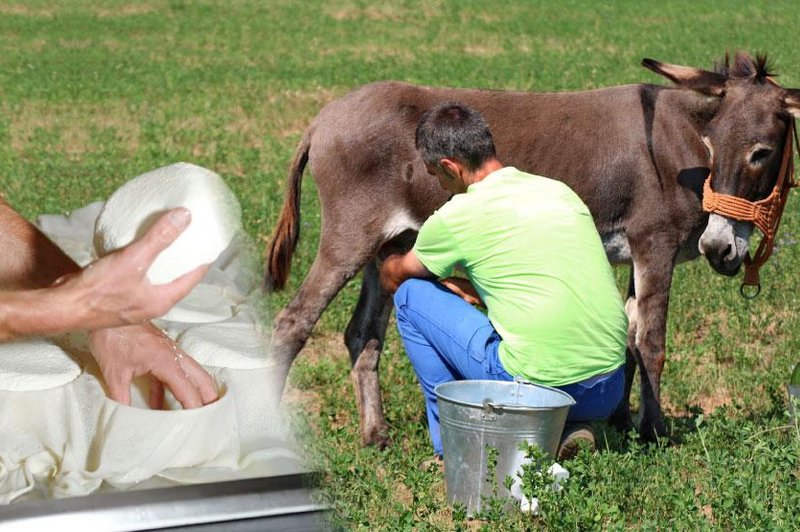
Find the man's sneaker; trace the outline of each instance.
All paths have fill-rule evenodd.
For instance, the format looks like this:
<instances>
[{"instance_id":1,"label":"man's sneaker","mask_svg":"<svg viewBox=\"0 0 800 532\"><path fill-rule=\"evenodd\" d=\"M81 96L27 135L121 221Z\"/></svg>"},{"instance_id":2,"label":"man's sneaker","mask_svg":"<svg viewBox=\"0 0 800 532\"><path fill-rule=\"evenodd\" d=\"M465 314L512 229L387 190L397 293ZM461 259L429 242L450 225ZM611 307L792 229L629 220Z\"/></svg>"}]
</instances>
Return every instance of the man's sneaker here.
<instances>
[{"instance_id":1,"label":"man's sneaker","mask_svg":"<svg viewBox=\"0 0 800 532\"><path fill-rule=\"evenodd\" d=\"M584 424L566 425L562 435L557 454L557 461L561 462L569 460L576 456L581 446L587 447L591 451L595 451L595 438L594 434L589 426Z\"/></svg>"}]
</instances>

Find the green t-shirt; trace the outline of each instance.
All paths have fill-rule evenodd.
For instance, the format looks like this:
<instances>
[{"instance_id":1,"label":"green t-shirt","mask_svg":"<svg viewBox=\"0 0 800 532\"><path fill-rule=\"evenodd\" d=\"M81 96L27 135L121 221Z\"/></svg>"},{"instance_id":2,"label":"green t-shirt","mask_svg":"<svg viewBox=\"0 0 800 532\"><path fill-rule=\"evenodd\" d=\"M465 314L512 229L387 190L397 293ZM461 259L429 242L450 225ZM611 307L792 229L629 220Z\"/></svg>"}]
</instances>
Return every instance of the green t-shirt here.
<instances>
[{"instance_id":1,"label":"green t-shirt","mask_svg":"<svg viewBox=\"0 0 800 532\"><path fill-rule=\"evenodd\" d=\"M456 195L429 218L421 228L413 249L416 256L430 272L440 278L450 276L456 264L462 267L486 304L489 319L502 339L498 354L508 373L545 385L562 386L614 370L623 363L627 331L627 320L619 292L590 212L577 195L566 185L558 181L522 172L512 167L504 167L469 187L466 193Z\"/></svg>"}]
</instances>

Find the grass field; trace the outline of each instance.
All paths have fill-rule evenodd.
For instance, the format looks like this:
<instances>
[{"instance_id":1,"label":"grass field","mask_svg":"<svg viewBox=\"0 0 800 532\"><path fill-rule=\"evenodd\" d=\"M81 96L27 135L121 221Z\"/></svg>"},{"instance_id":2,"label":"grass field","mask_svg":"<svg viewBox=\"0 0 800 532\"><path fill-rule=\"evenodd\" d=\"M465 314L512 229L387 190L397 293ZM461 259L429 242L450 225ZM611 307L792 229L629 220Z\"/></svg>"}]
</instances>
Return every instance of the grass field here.
<instances>
[{"instance_id":1,"label":"grass field","mask_svg":"<svg viewBox=\"0 0 800 532\"><path fill-rule=\"evenodd\" d=\"M785 86L800 87L800 42L794 2L641 2L436 0L205 2L166 0L134 2L0 2L0 192L27 216L67 211L106 197L124 181L147 170L183 159L220 172L241 199L246 229L262 249L278 216L288 163L303 130L323 105L358 85L384 78L429 84L500 89L562 91L662 80L638 65L643 57L707 68L728 49L768 53ZM567 466L573 476L559 495L546 496L540 518L492 511L472 522L445 505L442 475L417 468L429 455L421 395L392 325L381 365L384 403L394 445L384 451L360 447L355 397L349 379L349 360L340 338L357 297L358 281L346 287L326 312L292 371L288 397L311 460L323 473L322 480L337 523L347 528L444 530L457 529L800 529L800 428L789 423L784 387L792 365L800 360L797 271L800 264L798 198L791 198L779 237L779 250L762 272L763 293L749 302L738 296L739 281L719 277L701 260L677 268L671 298L663 395L671 442L644 447L600 425L601 452L581 455ZM288 290L267 302L275 312L292 296L315 254L320 216L312 179L304 181L302 236ZM617 271L622 287L627 270Z\"/></svg>"}]
</instances>

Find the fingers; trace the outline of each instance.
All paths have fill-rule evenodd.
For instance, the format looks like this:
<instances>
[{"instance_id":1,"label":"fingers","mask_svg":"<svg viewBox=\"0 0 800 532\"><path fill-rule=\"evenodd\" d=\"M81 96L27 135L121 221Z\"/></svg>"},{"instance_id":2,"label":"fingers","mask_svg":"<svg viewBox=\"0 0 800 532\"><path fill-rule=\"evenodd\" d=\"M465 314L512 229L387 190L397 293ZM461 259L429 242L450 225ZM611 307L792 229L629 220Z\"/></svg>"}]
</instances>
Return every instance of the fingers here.
<instances>
[{"instance_id":1,"label":"fingers","mask_svg":"<svg viewBox=\"0 0 800 532\"><path fill-rule=\"evenodd\" d=\"M162 331L149 324L93 331L90 337L90 348L102 371L110 398L123 404L131 405L131 382L134 377L149 374L151 378L149 405L153 408L164 408L164 386L169 388L179 403L185 408L196 408L215 401L218 396L212 377L193 359L184 352Z\"/></svg>"},{"instance_id":2,"label":"fingers","mask_svg":"<svg viewBox=\"0 0 800 532\"><path fill-rule=\"evenodd\" d=\"M210 268L210 264L201 266L190 272L167 284L155 286L157 297L150 301L151 305L149 313L150 316L160 316L165 314L175 305L187 295L200 281Z\"/></svg>"},{"instance_id":3,"label":"fingers","mask_svg":"<svg viewBox=\"0 0 800 532\"><path fill-rule=\"evenodd\" d=\"M153 382L151 389L150 404L151 408L163 408L163 402L164 384L169 387L175 397L184 408L197 408L212 403L218 399L218 394L212 377L193 359L181 352L176 364L170 369L164 372L153 372ZM153 395L157 385L158 387L158 396Z\"/></svg>"},{"instance_id":4,"label":"fingers","mask_svg":"<svg viewBox=\"0 0 800 532\"><path fill-rule=\"evenodd\" d=\"M111 399L125 405L130 406L131 402L130 389L133 374L128 372L123 373L116 373L109 375L104 375L108 389L108 394Z\"/></svg>"},{"instance_id":5,"label":"fingers","mask_svg":"<svg viewBox=\"0 0 800 532\"><path fill-rule=\"evenodd\" d=\"M188 356L184 356L178 360L189 379L198 391L200 395L203 405L210 404L218 399L218 393L213 378L192 358Z\"/></svg>"},{"instance_id":6,"label":"fingers","mask_svg":"<svg viewBox=\"0 0 800 532\"><path fill-rule=\"evenodd\" d=\"M132 255L145 266L149 266L161 252L169 246L188 226L191 220L191 215L188 209L179 207L169 211L158 219L142 238L128 246L127 252Z\"/></svg>"},{"instance_id":7,"label":"fingers","mask_svg":"<svg viewBox=\"0 0 800 532\"><path fill-rule=\"evenodd\" d=\"M217 397L213 379L196 361L177 348L175 362L167 365L162 365L152 371L152 375L159 380L170 389L177 400L185 408L196 408L214 401Z\"/></svg>"},{"instance_id":8,"label":"fingers","mask_svg":"<svg viewBox=\"0 0 800 532\"><path fill-rule=\"evenodd\" d=\"M196 408L203 406L202 399L199 392L192 383L184 372L180 365L176 364L168 372L164 373L154 374L154 376L163 382L172 392L176 399L185 409Z\"/></svg>"},{"instance_id":9,"label":"fingers","mask_svg":"<svg viewBox=\"0 0 800 532\"><path fill-rule=\"evenodd\" d=\"M149 404L151 409L159 410L163 409L164 401L164 387L162 382L152 375L150 377L150 391Z\"/></svg>"},{"instance_id":10,"label":"fingers","mask_svg":"<svg viewBox=\"0 0 800 532\"><path fill-rule=\"evenodd\" d=\"M161 291L161 296L164 300L168 300L172 302L170 307L187 295L200 281L212 266L208 264L199 267L192 271L181 276L170 283L165 285L160 285L156 287Z\"/></svg>"}]
</instances>

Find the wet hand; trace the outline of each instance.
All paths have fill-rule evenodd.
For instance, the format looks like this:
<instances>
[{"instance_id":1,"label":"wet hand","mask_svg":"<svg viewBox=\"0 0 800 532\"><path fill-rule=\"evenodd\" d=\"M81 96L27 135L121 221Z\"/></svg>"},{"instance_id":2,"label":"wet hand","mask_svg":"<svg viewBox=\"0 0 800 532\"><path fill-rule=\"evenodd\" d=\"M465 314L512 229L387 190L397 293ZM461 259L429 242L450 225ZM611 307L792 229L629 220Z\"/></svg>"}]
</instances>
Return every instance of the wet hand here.
<instances>
[{"instance_id":1,"label":"wet hand","mask_svg":"<svg viewBox=\"0 0 800 532\"><path fill-rule=\"evenodd\" d=\"M163 215L147 232L142 238L126 247L92 263L80 272L58 280L56 284L64 295L65 304L76 310L76 329L94 329L140 323L148 319L163 315L194 287L208 270L209 266L202 266L168 284L152 285L146 275L149 267L160 253L172 243L190 223L190 212L184 208L176 208Z\"/></svg>"},{"instance_id":2,"label":"wet hand","mask_svg":"<svg viewBox=\"0 0 800 532\"><path fill-rule=\"evenodd\" d=\"M211 403L219 397L211 376L193 359L179 348L164 332L150 323L146 324L97 330L90 333L90 348L99 366L105 380L110 398L123 404L130 405L131 399L130 390L131 382L136 377L149 374L152 380L149 402L152 408L163 408L164 386L168 387L184 408L195 408Z\"/></svg>"}]
</instances>

